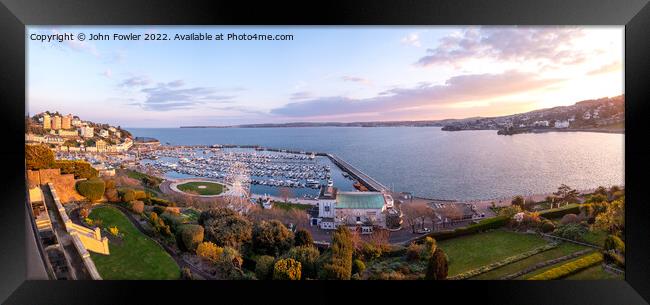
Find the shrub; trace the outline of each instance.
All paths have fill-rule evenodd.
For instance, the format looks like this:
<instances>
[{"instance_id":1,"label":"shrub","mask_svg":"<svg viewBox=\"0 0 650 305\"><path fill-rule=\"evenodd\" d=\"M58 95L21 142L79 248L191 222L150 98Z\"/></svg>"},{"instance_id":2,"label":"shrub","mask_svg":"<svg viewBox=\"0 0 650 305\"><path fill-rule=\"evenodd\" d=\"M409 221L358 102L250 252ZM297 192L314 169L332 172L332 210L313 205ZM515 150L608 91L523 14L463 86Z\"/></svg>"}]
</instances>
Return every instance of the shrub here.
<instances>
[{"instance_id":1,"label":"shrub","mask_svg":"<svg viewBox=\"0 0 650 305\"><path fill-rule=\"evenodd\" d=\"M420 259L420 255L422 251L422 246L415 243L411 243L408 247L406 253L406 259L409 261L416 261Z\"/></svg>"},{"instance_id":2,"label":"shrub","mask_svg":"<svg viewBox=\"0 0 650 305\"><path fill-rule=\"evenodd\" d=\"M171 236L171 229L169 225L165 224L164 220L158 216L158 214L154 212L150 213L149 221L150 223L153 227L155 231L162 234L167 236Z\"/></svg>"},{"instance_id":3,"label":"shrub","mask_svg":"<svg viewBox=\"0 0 650 305\"><path fill-rule=\"evenodd\" d=\"M171 232L176 232L178 228L182 225L184 220L182 216L171 213L167 211L161 214L160 215L160 219L163 221L165 225L169 226Z\"/></svg>"},{"instance_id":4,"label":"shrub","mask_svg":"<svg viewBox=\"0 0 650 305\"><path fill-rule=\"evenodd\" d=\"M326 279L330 279L349 280L351 276L352 262L352 257L354 250L351 233L348 228L344 226L340 226L334 231L331 246L331 253L323 268L321 276Z\"/></svg>"},{"instance_id":5,"label":"shrub","mask_svg":"<svg viewBox=\"0 0 650 305\"><path fill-rule=\"evenodd\" d=\"M105 184L103 180L96 178L83 181L79 181L77 184L77 189L80 194L88 199L92 201L96 201L102 198L105 190Z\"/></svg>"},{"instance_id":6,"label":"shrub","mask_svg":"<svg viewBox=\"0 0 650 305\"><path fill-rule=\"evenodd\" d=\"M564 225L569 224L575 223L579 223L580 221L577 215L575 214L565 214L560 221L560 224Z\"/></svg>"},{"instance_id":7,"label":"shrub","mask_svg":"<svg viewBox=\"0 0 650 305\"><path fill-rule=\"evenodd\" d=\"M262 255L257 258L255 266L255 274L258 279L263 280L272 278L273 269L275 260L275 258L271 256L266 255Z\"/></svg>"},{"instance_id":8,"label":"shrub","mask_svg":"<svg viewBox=\"0 0 650 305\"><path fill-rule=\"evenodd\" d=\"M186 280L192 280L194 279L190 269L187 267L183 267L181 271L181 279Z\"/></svg>"},{"instance_id":9,"label":"shrub","mask_svg":"<svg viewBox=\"0 0 650 305\"><path fill-rule=\"evenodd\" d=\"M437 248L433 254L429 259L426 272L425 279L432 280L443 280L447 278L448 272L448 259L446 255L442 249Z\"/></svg>"},{"instance_id":10,"label":"shrub","mask_svg":"<svg viewBox=\"0 0 650 305\"><path fill-rule=\"evenodd\" d=\"M365 263L362 261L358 259L356 259L353 261L352 268L352 272L355 273L362 273L366 268Z\"/></svg>"},{"instance_id":11,"label":"shrub","mask_svg":"<svg viewBox=\"0 0 650 305\"><path fill-rule=\"evenodd\" d=\"M290 258L287 259L281 259L277 261L274 265L273 278L275 280L301 280L301 266L300 262Z\"/></svg>"},{"instance_id":12,"label":"shrub","mask_svg":"<svg viewBox=\"0 0 650 305\"><path fill-rule=\"evenodd\" d=\"M122 201L126 202L130 202L131 201L136 200L135 191L131 189L127 189L120 193Z\"/></svg>"},{"instance_id":13,"label":"shrub","mask_svg":"<svg viewBox=\"0 0 650 305\"><path fill-rule=\"evenodd\" d=\"M204 230L201 226L193 224L185 224L187 225L182 225L178 228L176 236L177 242L181 250L195 252L199 244L203 242L204 234Z\"/></svg>"},{"instance_id":14,"label":"shrub","mask_svg":"<svg viewBox=\"0 0 650 305\"><path fill-rule=\"evenodd\" d=\"M614 250L621 253L625 253L625 244L618 236L614 235L608 235L604 243L604 250Z\"/></svg>"},{"instance_id":15,"label":"shrub","mask_svg":"<svg viewBox=\"0 0 650 305\"><path fill-rule=\"evenodd\" d=\"M197 245L196 252L198 256L214 263L220 258L223 252L223 248L219 247L215 244L211 242L207 241L201 243Z\"/></svg>"},{"instance_id":16,"label":"shrub","mask_svg":"<svg viewBox=\"0 0 650 305\"><path fill-rule=\"evenodd\" d=\"M559 208L551 209L539 212L539 216L544 218L551 219L559 218L565 215L566 214L576 214L580 212L580 205L576 204L570 204Z\"/></svg>"},{"instance_id":17,"label":"shrub","mask_svg":"<svg viewBox=\"0 0 650 305\"><path fill-rule=\"evenodd\" d=\"M437 245L436 240L428 236L427 236L424 241L423 245L422 246L422 251L420 255L421 259L426 259L428 260L435 252L437 248Z\"/></svg>"},{"instance_id":18,"label":"shrub","mask_svg":"<svg viewBox=\"0 0 650 305\"><path fill-rule=\"evenodd\" d=\"M382 252L381 248L370 243L363 243L361 251L362 255L365 259L369 261L381 257Z\"/></svg>"},{"instance_id":19,"label":"shrub","mask_svg":"<svg viewBox=\"0 0 650 305\"><path fill-rule=\"evenodd\" d=\"M510 218L514 215L522 212L522 208L520 206L516 205L511 205L513 206L504 207L500 209L499 208L498 215L500 216L504 216Z\"/></svg>"},{"instance_id":20,"label":"shrub","mask_svg":"<svg viewBox=\"0 0 650 305\"><path fill-rule=\"evenodd\" d=\"M120 197L117 190L114 188L109 188L107 187L105 191L105 196L109 202L115 203L120 201Z\"/></svg>"},{"instance_id":21,"label":"shrub","mask_svg":"<svg viewBox=\"0 0 650 305\"><path fill-rule=\"evenodd\" d=\"M546 220L542 223L541 230L544 233L549 233L554 231L555 230L555 226L553 222L548 220Z\"/></svg>"},{"instance_id":22,"label":"shrub","mask_svg":"<svg viewBox=\"0 0 650 305\"><path fill-rule=\"evenodd\" d=\"M313 239L310 232L304 229L300 229L296 231L294 238L294 242L295 246L299 246L312 245L313 243Z\"/></svg>"},{"instance_id":23,"label":"shrub","mask_svg":"<svg viewBox=\"0 0 650 305\"><path fill-rule=\"evenodd\" d=\"M51 168L54 163L55 159L53 151L44 145L25 145L25 156L27 169L32 170Z\"/></svg>"},{"instance_id":24,"label":"shrub","mask_svg":"<svg viewBox=\"0 0 650 305\"><path fill-rule=\"evenodd\" d=\"M252 243L254 251L261 254L265 254L277 256L287 251L293 243L293 233L286 228L280 221L274 220L270 221L262 221L255 226L252 236Z\"/></svg>"},{"instance_id":25,"label":"shrub","mask_svg":"<svg viewBox=\"0 0 650 305\"><path fill-rule=\"evenodd\" d=\"M302 269L302 273L303 277L314 278L316 277L317 261L320 255L318 249L312 246L298 246L290 249L286 254L286 258L291 258L301 263Z\"/></svg>"},{"instance_id":26,"label":"shrub","mask_svg":"<svg viewBox=\"0 0 650 305\"><path fill-rule=\"evenodd\" d=\"M144 202L142 201L135 200L130 202L129 203L130 208L134 213L139 214L140 214L144 212Z\"/></svg>"},{"instance_id":27,"label":"shrub","mask_svg":"<svg viewBox=\"0 0 650 305\"><path fill-rule=\"evenodd\" d=\"M572 274L576 272L587 268L597 264L603 261L603 254L596 252L581 258L572 262L567 263L557 267L553 268L542 273L529 278L531 280L552 280L561 278Z\"/></svg>"},{"instance_id":28,"label":"shrub","mask_svg":"<svg viewBox=\"0 0 650 305\"><path fill-rule=\"evenodd\" d=\"M160 215L164 213L166 210L167 209L163 206L154 206L153 209L153 211Z\"/></svg>"},{"instance_id":29,"label":"shrub","mask_svg":"<svg viewBox=\"0 0 650 305\"><path fill-rule=\"evenodd\" d=\"M177 205L173 202L159 198L155 197L151 197L150 200L152 205L158 205L168 207L173 207Z\"/></svg>"},{"instance_id":30,"label":"shrub","mask_svg":"<svg viewBox=\"0 0 650 305\"><path fill-rule=\"evenodd\" d=\"M583 241L583 235L587 233L587 229L581 224L570 223L566 225L561 226L554 231L554 235L568 239L579 241Z\"/></svg>"},{"instance_id":31,"label":"shrub","mask_svg":"<svg viewBox=\"0 0 650 305\"><path fill-rule=\"evenodd\" d=\"M118 236L119 232L119 229L115 226L109 228L109 232L114 236Z\"/></svg>"}]
</instances>

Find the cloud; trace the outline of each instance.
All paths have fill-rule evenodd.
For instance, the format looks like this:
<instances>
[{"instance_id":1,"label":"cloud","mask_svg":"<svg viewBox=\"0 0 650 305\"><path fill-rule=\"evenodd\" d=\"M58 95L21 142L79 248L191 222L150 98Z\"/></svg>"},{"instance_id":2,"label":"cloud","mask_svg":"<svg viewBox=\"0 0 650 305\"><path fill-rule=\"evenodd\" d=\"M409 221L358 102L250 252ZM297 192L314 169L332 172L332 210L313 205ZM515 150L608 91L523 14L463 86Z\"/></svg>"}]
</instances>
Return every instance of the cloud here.
<instances>
[{"instance_id":1,"label":"cloud","mask_svg":"<svg viewBox=\"0 0 650 305\"><path fill-rule=\"evenodd\" d=\"M128 87L145 86L151 83L150 79L148 77L144 76L135 76L126 79L119 84L119 86L124 87Z\"/></svg>"},{"instance_id":2,"label":"cloud","mask_svg":"<svg viewBox=\"0 0 650 305\"><path fill-rule=\"evenodd\" d=\"M194 109L197 107L216 103L225 104L232 103L233 96L217 94L217 90L209 87L203 87L181 88L185 85L181 79L166 83L159 83L155 86L139 90L146 95L146 99L137 105L146 110L159 111L163 111L187 109Z\"/></svg>"},{"instance_id":3,"label":"cloud","mask_svg":"<svg viewBox=\"0 0 650 305\"><path fill-rule=\"evenodd\" d=\"M478 101L540 89L560 81L559 79L539 79L535 75L516 71L507 71L500 74L477 74L454 76L441 85L433 85L424 83L412 88L398 88L385 91L374 97L362 99L355 99L341 96L325 97L303 101L289 103L282 107L272 109L270 114L293 117L331 116L396 111L402 109L433 106L449 106L460 102Z\"/></svg>"},{"instance_id":4,"label":"cloud","mask_svg":"<svg viewBox=\"0 0 650 305\"><path fill-rule=\"evenodd\" d=\"M604 65L596 69L587 72L587 75L595 75L604 74L612 72L621 72L623 67L622 63L618 61L616 61L609 64Z\"/></svg>"},{"instance_id":5,"label":"cloud","mask_svg":"<svg viewBox=\"0 0 650 305\"><path fill-rule=\"evenodd\" d=\"M588 57L585 49L572 48L575 40L584 36L584 30L573 28L551 28L486 27L482 28L470 28L460 32L455 32L440 39L439 45L434 48L427 49L427 55L422 57L415 64L419 66L428 66L440 64L448 64L456 66L468 59L487 58L503 61L528 61L539 60L551 63L573 64L583 62Z\"/></svg>"},{"instance_id":6,"label":"cloud","mask_svg":"<svg viewBox=\"0 0 650 305\"><path fill-rule=\"evenodd\" d=\"M112 70L109 68L104 71L105 72L100 73L100 75L101 75L108 78L112 78Z\"/></svg>"},{"instance_id":7,"label":"cloud","mask_svg":"<svg viewBox=\"0 0 650 305\"><path fill-rule=\"evenodd\" d=\"M421 47L421 44L419 38L419 34L415 33L411 33L401 39L401 43L403 44L410 45L416 47Z\"/></svg>"},{"instance_id":8,"label":"cloud","mask_svg":"<svg viewBox=\"0 0 650 305\"><path fill-rule=\"evenodd\" d=\"M307 99L312 97L312 95L310 92L306 91L299 91L301 92L296 92L292 94L291 93L290 100L302 100Z\"/></svg>"},{"instance_id":9,"label":"cloud","mask_svg":"<svg viewBox=\"0 0 650 305\"><path fill-rule=\"evenodd\" d=\"M340 78L344 81L349 82L354 82L366 84L370 84L370 81L367 79L361 77L351 76L343 76Z\"/></svg>"}]
</instances>

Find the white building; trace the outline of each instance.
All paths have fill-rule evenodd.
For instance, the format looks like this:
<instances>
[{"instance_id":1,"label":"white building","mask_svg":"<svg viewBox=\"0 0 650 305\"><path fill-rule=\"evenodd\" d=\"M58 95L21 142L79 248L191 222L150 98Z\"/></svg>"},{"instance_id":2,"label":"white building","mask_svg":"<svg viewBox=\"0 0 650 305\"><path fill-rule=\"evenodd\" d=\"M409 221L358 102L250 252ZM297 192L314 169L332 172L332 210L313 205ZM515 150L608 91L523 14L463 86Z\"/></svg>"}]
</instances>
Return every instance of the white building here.
<instances>
[{"instance_id":1,"label":"white building","mask_svg":"<svg viewBox=\"0 0 650 305\"><path fill-rule=\"evenodd\" d=\"M109 137L109 133L108 130L102 129L101 129L99 134L100 136L105 138Z\"/></svg>"},{"instance_id":2,"label":"white building","mask_svg":"<svg viewBox=\"0 0 650 305\"><path fill-rule=\"evenodd\" d=\"M25 141L27 142L31 142L44 143L45 141L45 140L44 136L28 133L29 134L25 134Z\"/></svg>"},{"instance_id":3,"label":"white building","mask_svg":"<svg viewBox=\"0 0 650 305\"><path fill-rule=\"evenodd\" d=\"M94 137L94 131L92 127L88 126L84 126L80 127L80 133L82 137L86 138L90 138Z\"/></svg>"},{"instance_id":4,"label":"white building","mask_svg":"<svg viewBox=\"0 0 650 305\"><path fill-rule=\"evenodd\" d=\"M555 122L555 128L568 128L570 124L571 123L567 120L559 120Z\"/></svg>"},{"instance_id":5,"label":"white building","mask_svg":"<svg viewBox=\"0 0 650 305\"><path fill-rule=\"evenodd\" d=\"M393 206L393 199L388 195L383 194L379 192L340 192L334 187L321 188L318 206L318 215L311 218L311 225L316 225L323 229L335 229L339 226L344 225L351 227L360 228L362 234L372 233L374 227L386 228L385 210Z\"/></svg>"},{"instance_id":6,"label":"white building","mask_svg":"<svg viewBox=\"0 0 650 305\"><path fill-rule=\"evenodd\" d=\"M61 129L59 130L58 131L58 135L64 137L74 137L78 136L78 131L76 130L69 130Z\"/></svg>"}]
</instances>

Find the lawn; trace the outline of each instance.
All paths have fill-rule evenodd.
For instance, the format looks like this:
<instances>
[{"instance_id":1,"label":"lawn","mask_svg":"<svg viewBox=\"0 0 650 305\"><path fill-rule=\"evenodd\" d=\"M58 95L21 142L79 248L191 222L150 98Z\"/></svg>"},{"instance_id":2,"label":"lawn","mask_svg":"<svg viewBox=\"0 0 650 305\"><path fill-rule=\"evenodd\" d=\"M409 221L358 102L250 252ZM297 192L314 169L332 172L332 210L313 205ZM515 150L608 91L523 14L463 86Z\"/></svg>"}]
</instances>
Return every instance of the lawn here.
<instances>
[{"instance_id":1,"label":"lawn","mask_svg":"<svg viewBox=\"0 0 650 305\"><path fill-rule=\"evenodd\" d=\"M590 230L585 234L583 236L584 241L591 244L600 246L604 246L605 241L608 235L608 233L602 230Z\"/></svg>"},{"instance_id":2,"label":"lawn","mask_svg":"<svg viewBox=\"0 0 650 305\"><path fill-rule=\"evenodd\" d=\"M530 273L529 273L515 279L529 279L529 278L542 273L546 271L568 263L572 262L590 254L594 252L590 252L583 255L573 259L568 260L549 266L544 267ZM596 251L595 248L594 251Z\"/></svg>"},{"instance_id":3,"label":"lawn","mask_svg":"<svg viewBox=\"0 0 650 305\"><path fill-rule=\"evenodd\" d=\"M570 280L624 280L624 276L619 274L615 274L604 270L601 264L593 266L566 277L563 279Z\"/></svg>"},{"instance_id":4,"label":"lawn","mask_svg":"<svg viewBox=\"0 0 650 305\"><path fill-rule=\"evenodd\" d=\"M106 280L119 280L130 279L134 280L157 279L178 279L180 275L180 269L170 255L156 243L143 234L128 220L124 214L114 207L100 207L92 210L89 217L93 219L102 219L104 228L116 226L123 237L120 244L113 242L109 242L110 256L90 252L91 256L102 278ZM102 231L103 235L108 233Z\"/></svg>"},{"instance_id":5,"label":"lawn","mask_svg":"<svg viewBox=\"0 0 650 305\"><path fill-rule=\"evenodd\" d=\"M185 192L189 192L196 193L200 195L216 195L221 194L224 190L223 184L208 182L188 182L183 184L178 185L178 189Z\"/></svg>"},{"instance_id":6,"label":"lawn","mask_svg":"<svg viewBox=\"0 0 650 305\"><path fill-rule=\"evenodd\" d=\"M448 275L452 276L473 269L534 249L547 243L544 239L536 235L518 233L500 230L494 231L440 241L437 245L444 250L449 259L449 268Z\"/></svg>"},{"instance_id":7,"label":"lawn","mask_svg":"<svg viewBox=\"0 0 650 305\"><path fill-rule=\"evenodd\" d=\"M522 260L507 265L477 276L470 279L483 280L496 280L508 275L512 274L536 264L567 255L582 250L587 249L587 247L582 246L572 243L565 242L560 244L557 248L542 252Z\"/></svg>"}]
</instances>

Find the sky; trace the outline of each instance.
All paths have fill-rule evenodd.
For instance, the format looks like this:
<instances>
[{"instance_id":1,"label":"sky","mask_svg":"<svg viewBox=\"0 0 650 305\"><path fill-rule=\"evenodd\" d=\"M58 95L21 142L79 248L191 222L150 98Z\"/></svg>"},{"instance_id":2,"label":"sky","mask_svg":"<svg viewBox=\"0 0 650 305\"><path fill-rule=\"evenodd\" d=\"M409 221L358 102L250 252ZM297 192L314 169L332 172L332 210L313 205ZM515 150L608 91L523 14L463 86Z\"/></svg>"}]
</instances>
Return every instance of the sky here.
<instances>
[{"instance_id":1,"label":"sky","mask_svg":"<svg viewBox=\"0 0 650 305\"><path fill-rule=\"evenodd\" d=\"M128 127L173 127L195 125L226 125L295 122L335 122L425 120L504 115L569 104L584 100L624 94L623 65L624 44L623 27L403 27L221 27L28 27L27 40L27 111L32 115L46 110L75 114L86 120ZM113 41L113 34L166 34L170 40L177 34L201 33L293 35L293 40L273 41L143 41ZM31 41L32 34L50 35L60 33L109 34L110 41Z\"/></svg>"}]
</instances>

